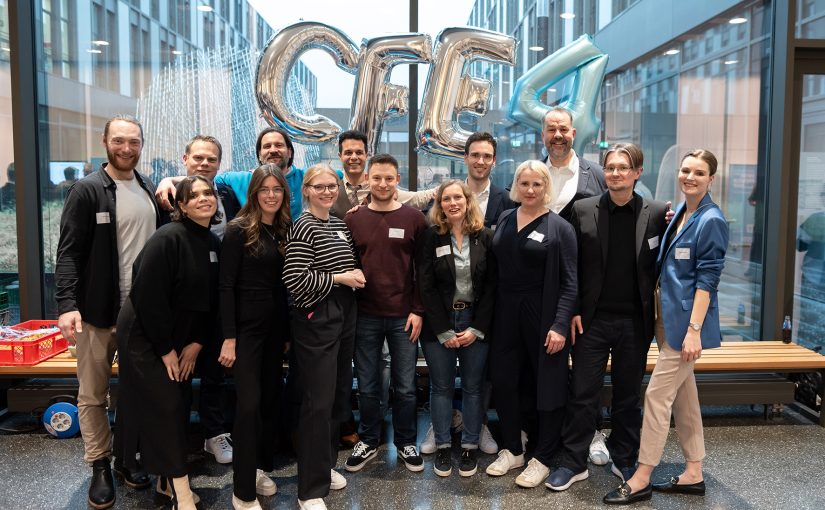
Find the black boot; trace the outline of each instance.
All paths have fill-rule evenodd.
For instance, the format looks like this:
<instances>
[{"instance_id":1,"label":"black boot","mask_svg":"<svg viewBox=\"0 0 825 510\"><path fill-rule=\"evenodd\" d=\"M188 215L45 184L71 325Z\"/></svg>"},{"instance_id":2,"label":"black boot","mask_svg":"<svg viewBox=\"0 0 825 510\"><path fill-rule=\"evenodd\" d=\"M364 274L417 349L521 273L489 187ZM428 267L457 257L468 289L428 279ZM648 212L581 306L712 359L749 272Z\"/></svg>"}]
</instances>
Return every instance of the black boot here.
<instances>
[{"instance_id":1,"label":"black boot","mask_svg":"<svg viewBox=\"0 0 825 510\"><path fill-rule=\"evenodd\" d=\"M126 485L131 488L139 490L146 489L151 485L149 476L145 471L139 461L136 461L136 468L132 470L126 467L120 459L116 458L114 462L114 466L113 470L118 479L122 481Z\"/></svg>"},{"instance_id":2,"label":"black boot","mask_svg":"<svg viewBox=\"0 0 825 510\"><path fill-rule=\"evenodd\" d=\"M91 507L99 510L109 508L114 504L115 498L115 492L110 462L109 458L102 458L93 462L93 470L89 493L88 502Z\"/></svg>"}]
</instances>

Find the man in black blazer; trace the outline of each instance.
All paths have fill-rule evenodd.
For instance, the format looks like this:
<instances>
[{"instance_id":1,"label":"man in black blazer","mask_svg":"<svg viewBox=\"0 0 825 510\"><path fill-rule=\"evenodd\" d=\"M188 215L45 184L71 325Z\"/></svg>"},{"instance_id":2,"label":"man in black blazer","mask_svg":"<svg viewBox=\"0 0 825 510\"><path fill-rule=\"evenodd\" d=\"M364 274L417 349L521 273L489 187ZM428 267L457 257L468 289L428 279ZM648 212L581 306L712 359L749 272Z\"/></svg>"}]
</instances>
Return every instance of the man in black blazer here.
<instances>
[{"instance_id":1,"label":"man in black blazer","mask_svg":"<svg viewBox=\"0 0 825 510\"><path fill-rule=\"evenodd\" d=\"M580 199L600 195L606 190L603 168L597 163L578 157L573 148L576 130L573 126L573 117L570 111L559 106L550 110L545 116L542 129L542 137L548 156L545 162L549 168L553 185L553 200L549 207L567 221L571 219L573 205Z\"/></svg>"},{"instance_id":2,"label":"man in black blazer","mask_svg":"<svg viewBox=\"0 0 825 510\"><path fill-rule=\"evenodd\" d=\"M486 227L494 228L499 216L504 210L515 208L515 203L510 199L508 191L491 183L490 175L496 161L496 152L497 142L489 132L475 132L469 136L465 144L464 157L468 172L466 183L477 199L479 206L484 217L484 223Z\"/></svg>"},{"instance_id":3,"label":"man in black blazer","mask_svg":"<svg viewBox=\"0 0 825 510\"><path fill-rule=\"evenodd\" d=\"M634 184L642 174L643 153L635 144L616 144L607 151L605 162L608 192L589 198L578 200L571 210L571 222L576 232L579 249L579 307L571 325L573 368L562 438L561 466L549 476L546 485L553 490L565 490L573 483L587 478L588 446L596 429L600 398L608 357L611 356L613 396L611 411L612 431L607 443L613 462L612 472L625 481L635 470L639 446L641 421L640 396L648 349L654 334L654 289L656 278L656 260L666 225L667 203L644 199L634 191Z\"/></svg>"}]
</instances>

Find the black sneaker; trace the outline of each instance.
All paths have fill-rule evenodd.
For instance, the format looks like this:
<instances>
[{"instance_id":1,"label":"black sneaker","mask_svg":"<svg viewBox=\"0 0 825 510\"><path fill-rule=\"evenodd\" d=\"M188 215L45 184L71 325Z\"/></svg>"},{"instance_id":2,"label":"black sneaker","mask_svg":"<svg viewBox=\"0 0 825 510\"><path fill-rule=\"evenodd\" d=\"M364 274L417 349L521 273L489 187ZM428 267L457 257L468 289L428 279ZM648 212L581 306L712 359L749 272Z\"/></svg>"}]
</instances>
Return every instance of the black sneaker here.
<instances>
[{"instance_id":1,"label":"black sneaker","mask_svg":"<svg viewBox=\"0 0 825 510\"><path fill-rule=\"evenodd\" d=\"M477 473L477 465L476 450L463 448L459 464L459 474L463 477L470 477Z\"/></svg>"},{"instance_id":2,"label":"black sneaker","mask_svg":"<svg viewBox=\"0 0 825 510\"><path fill-rule=\"evenodd\" d=\"M356 472L362 469L367 462L376 456L377 452L377 447L370 446L362 441L359 441L355 446L350 456L347 460L345 465L345 469L350 472Z\"/></svg>"},{"instance_id":3,"label":"black sneaker","mask_svg":"<svg viewBox=\"0 0 825 510\"><path fill-rule=\"evenodd\" d=\"M434 471L438 476L445 477L451 476L452 468L452 455L451 448L448 447L444 448L439 448L433 466Z\"/></svg>"},{"instance_id":4,"label":"black sneaker","mask_svg":"<svg viewBox=\"0 0 825 510\"><path fill-rule=\"evenodd\" d=\"M419 454L415 445L408 445L398 449L398 456L404 463L407 469L413 472L418 472L423 471L424 467L423 460Z\"/></svg>"}]
</instances>

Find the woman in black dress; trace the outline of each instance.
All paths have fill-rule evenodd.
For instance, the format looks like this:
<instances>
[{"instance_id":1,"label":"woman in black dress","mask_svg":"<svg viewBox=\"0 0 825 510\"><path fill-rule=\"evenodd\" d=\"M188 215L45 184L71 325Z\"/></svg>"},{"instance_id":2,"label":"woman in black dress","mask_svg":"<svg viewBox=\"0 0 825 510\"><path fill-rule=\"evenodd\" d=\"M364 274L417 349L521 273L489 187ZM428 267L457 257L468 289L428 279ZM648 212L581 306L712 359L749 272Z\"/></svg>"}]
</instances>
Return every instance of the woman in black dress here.
<instances>
[{"instance_id":1,"label":"woman in black dress","mask_svg":"<svg viewBox=\"0 0 825 510\"><path fill-rule=\"evenodd\" d=\"M276 412L282 384L282 361L284 344L288 336L287 292L282 279L286 235L290 225L290 198L288 185L278 166L266 164L254 170L248 189L246 203L227 228L221 251L220 296L223 333L224 339L219 360L226 367L233 367L237 399L234 429L233 482L233 508L260 510L256 495L272 496L277 492L277 486L265 473L273 470L276 435Z\"/></svg>"},{"instance_id":2,"label":"woman in black dress","mask_svg":"<svg viewBox=\"0 0 825 510\"><path fill-rule=\"evenodd\" d=\"M544 163L535 160L522 163L516 170L510 197L521 205L516 209L505 211L499 218L493 242L493 251L499 263L493 338L490 348L490 369L496 407L500 419L502 438L499 458L487 468L488 475L501 476L525 463L520 433L524 408L520 389L525 388L534 402L524 407L538 410L537 447L527 467L516 479L516 484L523 487L535 487L541 484L549 474L550 459L559 442L567 393L569 346L566 339L577 296L577 241L571 225L547 208L552 196L552 184L549 171Z\"/></svg>"},{"instance_id":3,"label":"woman in black dress","mask_svg":"<svg viewBox=\"0 0 825 510\"><path fill-rule=\"evenodd\" d=\"M158 491L172 496L173 508L193 510L198 498L190 491L186 460L191 377L198 354L217 326L219 240L210 230L210 225L217 220L217 201L213 185L203 177L191 175L177 185L175 209L172 214L172 222L160 228L148 241L134 263L132 289L120 312L117 323L120 386L118 410L120 426L116 432L121 435L126 459L134 459L139 444L142 462L148 472L159 476Z\"/></svg>"}]
</instances>

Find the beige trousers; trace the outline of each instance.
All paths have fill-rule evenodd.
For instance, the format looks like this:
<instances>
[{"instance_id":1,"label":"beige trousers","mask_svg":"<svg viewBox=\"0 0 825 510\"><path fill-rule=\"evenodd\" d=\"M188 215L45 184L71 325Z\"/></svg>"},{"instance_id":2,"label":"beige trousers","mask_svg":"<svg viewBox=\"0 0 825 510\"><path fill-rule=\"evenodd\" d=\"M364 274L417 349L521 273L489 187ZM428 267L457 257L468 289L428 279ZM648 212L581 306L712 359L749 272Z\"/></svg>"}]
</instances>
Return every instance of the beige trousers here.
<instances>
[{"instance_id":1,"label":"beige trousers","mask_svg":"<svg viewBox=\"0 0 825 510\"><path fill-rule=\"evenodd\" d=\"M645 394L644 413L638 461L644 464L655 466L660 462L669 430L671 413L674 415L675 429L686 461L701 461L705 456L702 420L694 372L695 361L685 362L681 359L681 351L674 350L666 343L662 314L658 313L655 328L656 337L659 348L659 356ZM661 311L661 301L657 290L657 311Z\"/></svg>"},{"instance_id":2,"label":"beige trousers","mask_svg":"<svg viewBox=\"0 0 825 510\"><path fill-rule=\"evenodd\" d=\"M113 360L117 346L115 328L98 328L88 323L82 322L83 333L76 333L77 365L77 375L79 383L78 402L79 425L84 443L84 460L89 463L110 456L112 452L112 434L109 422L107 404Z\"/></svg>"}]
</instances>

